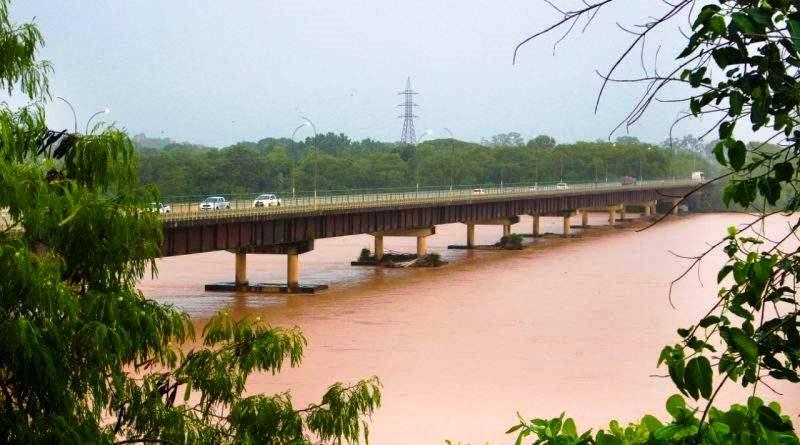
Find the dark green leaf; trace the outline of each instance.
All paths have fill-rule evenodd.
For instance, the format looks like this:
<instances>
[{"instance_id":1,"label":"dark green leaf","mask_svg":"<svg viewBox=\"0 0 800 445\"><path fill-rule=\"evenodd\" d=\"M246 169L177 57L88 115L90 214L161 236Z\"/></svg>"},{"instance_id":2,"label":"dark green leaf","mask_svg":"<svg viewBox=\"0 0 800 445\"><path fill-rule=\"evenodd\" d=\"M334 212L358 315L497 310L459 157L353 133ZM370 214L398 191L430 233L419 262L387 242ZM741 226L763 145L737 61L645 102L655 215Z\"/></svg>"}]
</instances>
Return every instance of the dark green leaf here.
<instances>
[{"instance_id":1,"label":"dark green leaf","mask_svg":"<svg viewBox=\"0 0 800 445\"><path fill-rule=\"evenodd\" d=\"M775 179L779 181L790 182L794 174L794 169L793 165L789 162L782 162L774 165L773 167L775 174Z\"/></svg>"},{"instance_id":2,"label":"dark green leaf","mask_svg":"<svg viewBox=\"0 0 800 445\"><path fill-rule=\"evenodd\" d=\"M758 347L756 343L740 329L736 328L731 328L729 332L730 332L731 347L736 351L740 353L745 360L749 362L753 362L757 359L758 351Z\"/></svg>"},{"instance_id":3,"label":"dark green leaf","mask_svg":"<svg viewBox=\"0 0 800 445\"><path fill-rule=\"evenodd\" d=\"M765 428L773 431L784 432L792 431L793 429L791 422L782 419L780 415L767 406L761 405L757 410L759 421Z\"/></svg>"},{"instance_id":4,"label":"dark green leaf","mask_svg":"<svg viewBox=\"0 0 800 445\"><path fill-rule=\"evenodd\" d=\"M712 371L710 363L706 357L699 356L694 358L687 363L685 374L685 378L687 390L696 400L698 394L707 399L710 397L712 388Z\"/></svg>"},{"instance_id":5,"label":"dark green leaf","mask_svg":"<svg viewBox=\"0 0 800 445\"><path fill-rule=\"evenodd\" d=\"M728 158L730 161L731 167L736 170L739 170L743 167L746 160L746 156L747 152L745 144L741 141L736 141L728 150Z\"/></svg>"}]
</instances>

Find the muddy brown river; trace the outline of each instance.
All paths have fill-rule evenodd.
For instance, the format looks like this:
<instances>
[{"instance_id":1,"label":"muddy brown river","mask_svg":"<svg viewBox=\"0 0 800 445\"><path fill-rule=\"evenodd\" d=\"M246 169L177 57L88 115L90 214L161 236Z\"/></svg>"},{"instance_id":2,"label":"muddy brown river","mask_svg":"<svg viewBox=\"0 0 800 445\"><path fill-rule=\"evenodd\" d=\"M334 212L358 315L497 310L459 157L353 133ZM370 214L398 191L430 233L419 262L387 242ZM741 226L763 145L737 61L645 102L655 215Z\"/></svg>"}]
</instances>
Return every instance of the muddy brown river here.
<instances>
[{"instance_id":1,"label":"muddy brown river","mask_svg":"<svg viewBox=\"0 0 800 445\"><path fill-rule=\"evenodd\" d=\"M642 223L630 223L623 229L596 227L573 239L544 238L524 251L447 251L447 244L464 244L466 226L458 224L440 226L428 242L429 250L441 253L449 265L436 269L373 269L348 266L363 247L371 247L372 238L367 235L318 240L315 251L300 256L301 282L327 283L331 288L321 294L288 296L204 293L204 283L233 280L234 255L222 252L159 259L159 278L140 283L140 289L150 298L177 305L191 314L199 325L218 309L229 305L236 315L261 315L275 325L300 326L309 341L302 366L277 375L261 374L251 377L247 390L252 393L291 390L298 407L318 400L330 383L377 375L383 383L383 405L371 421L371 444L442 444L446 438L463 444L514 443L504 431L515 422L517 411L526 416L557 416L563 411L574 417L580 429L603 427L612 417L626 423L648 412L665 418L664 401L675 391L669 379L652 376L666 372L655 367L661 346L677 341L676 330L700 319L717 292L715 277L723 259L719 253L708 258L699 270L677 284L672 297L676 310L668 302L668 283L686 267L688 262L669 253L696 254L723 234L726 227L749 221L751 217L733 214L704 214L670 219L644 232L634 231ZM285 256L249 255L249 281L285 281ZM797 424L800 411L800 385L774 385L780 396L760 386L759 395L780 402ZM477 226L476 242L491 244L500 237L500 226ZM414 252L414 238L385 238L386 250ZM729 385L721 397L722 402L743 401L748 393ZM560 233L561 219L542 218L542 231ZM513 232L530 233L531 220L523 217ZM591 225L604 225L606 215L592 214ZM785 230L785 220L770 223L768 230Z\"/></svg>"}]
</instances>

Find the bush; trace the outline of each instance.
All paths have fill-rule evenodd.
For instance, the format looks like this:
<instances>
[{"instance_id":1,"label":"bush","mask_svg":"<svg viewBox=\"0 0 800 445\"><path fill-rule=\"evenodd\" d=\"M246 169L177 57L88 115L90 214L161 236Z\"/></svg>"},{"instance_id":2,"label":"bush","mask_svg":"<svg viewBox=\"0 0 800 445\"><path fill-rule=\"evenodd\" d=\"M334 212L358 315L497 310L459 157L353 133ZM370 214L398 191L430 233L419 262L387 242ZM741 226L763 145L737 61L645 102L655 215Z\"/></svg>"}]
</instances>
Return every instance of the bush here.
<instances>
[{"instance_id":1,"label":"bush","mask_svg":"<svg viewBox=\"0 0 800 445\"><path fill-rule=\"evenodd\" d=\"M500 241L500 245L503 249L512 250L519 250L523 249L523 237L518 234L510 234L512 235L503 236Z\"/></svg>"},{"instance_id":2,"label":"bush","mask_svg":"<svg viewBox=\"0 0 800 445\"><path fill-rule=\"evenodd\" d=\"M564 414L554 419L534 419L527 421L520 417L519 423L511 427L506 433L517 435L517 443L530 436L539 444L547 445L564 444L627 444L625 445L694 443L707 444L737 444L741 443L766 444L799 444L798 438L794 432L789 416L781 415L781 406L774 402L767 405L758 397L749 397L747 405L733 404L727 412L714 408L709 411L708 418L697 419L698 410L687 407L684 397L676 394L668 399L666 407L672 418L669 422L663 423L652 415L644 415L638 423L631 423L624 427L614 420L610 422L607 430L601 429L594 436L590 430L579 435L574 421L570 418L564 418Z\"/></svg>"}]
</instances>

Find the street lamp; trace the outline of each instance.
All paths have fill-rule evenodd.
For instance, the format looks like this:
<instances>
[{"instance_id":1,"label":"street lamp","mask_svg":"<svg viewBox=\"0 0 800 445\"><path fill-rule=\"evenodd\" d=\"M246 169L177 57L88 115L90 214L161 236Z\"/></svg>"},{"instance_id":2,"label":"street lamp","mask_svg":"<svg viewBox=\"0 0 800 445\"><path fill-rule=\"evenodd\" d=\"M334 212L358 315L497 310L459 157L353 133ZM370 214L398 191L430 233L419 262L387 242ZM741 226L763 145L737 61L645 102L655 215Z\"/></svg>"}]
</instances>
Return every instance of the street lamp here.
<instances>
[{"instance_id":1,"label":"street lamp","mask_svg":"<svg viewBox=\"0 0 800 445\"><path fill-rule=\"evenodd\" d=\"M444 129L449 135L451 140L450 146L451 144L450 163L450 192L452 193L453 188L454 176L454 145L455 139L453 134L451 130L445 127Z\"/></svg>"},{"instance_id":2,"label":"street lamp","mask_svg":"<svg viewBox=\"0 0 800 445\"><path fill-rule=\"evenodd\" d=\"M314 203L316 207L317 201L318 177L318 158L319 152L318 147L315 140L314 149L315 149L314 164ZM307 124L311 126L314 133L314 137L316 141L317 135L317 131L315 126L311 120L306 117L302 116L301 117Z\"/></svg>"},{"instance_id":3,"label":"street lamp","mask_svg":"<svg viewBox=\"0 0 800 445\"><path fill-rule=\"evenodd\" d=\"M77 134L77 115L75 109L71 103L62 97L58 96L57 95L57 99L59 99L67 104L71 110L73 115L74 121L74 133Z\"/></svg>"},{"instance_id":4,"label":"street lamp","mask_svg":"<svg viewBox=\"0 0 800 445\"><path fill-rule=\"evenodd\" d=\"M295 173L296 149L295 145L296 143L294 139L298 131L303 128L312 126L308 121L300 125L295 128L293 132L291 137L292 145L292 153L290 153L290 157L291 165L289 174L291 178L292 196L293 201L296 203Z\"/></svg>"},{"instance_id":5,"label":"street lamp","mask_svg":"<svg viewBox=\"0 0 800 445\"><path fill-rule=\"evenodd\" d=\"M416 159L415 166L416 174L415 172L416 180L416 189L417 195L419 192L419 166L420 162L419 155L419 145L424 138L429 136L434 133L432 129L428 129L417 139L415 147L415 155Z\"/></svg>"},{"instance_id":6,"label":"street lamp","mask_svg":"<svg viewBox=\"0 0 800 445\"><path fill-rule=\"evenodd\" d=\"M104 109L99 111L90 116L90 117L87 121L86 127L85 134L89 134L89 127L92 120L97 116L101 114L106 114L110 113L110 109L106 108Z\"/></svg>"}]
</instances>

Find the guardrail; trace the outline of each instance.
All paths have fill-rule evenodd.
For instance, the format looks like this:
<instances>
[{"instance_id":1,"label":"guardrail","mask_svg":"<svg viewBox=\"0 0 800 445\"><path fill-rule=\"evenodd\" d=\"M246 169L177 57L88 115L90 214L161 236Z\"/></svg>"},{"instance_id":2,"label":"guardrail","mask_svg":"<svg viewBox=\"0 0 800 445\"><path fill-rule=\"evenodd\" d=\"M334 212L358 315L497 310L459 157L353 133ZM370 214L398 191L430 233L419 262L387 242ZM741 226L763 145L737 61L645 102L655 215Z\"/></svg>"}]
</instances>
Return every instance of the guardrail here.
<instances>
[{"instance_id":1,"label":"guardrail","mask_svg":"<svg viewBox=\"0 0 800 445\"><path fill-rule=\"evenodd\" d=\"M630 185L623 185L618 182L593 182L570 184L565 188L556 184L519 185L495 187L477 187L431 190L371 191L362 193L322 194L315 196L290 197L286 198L277 195L283 200L280 206L253 208L253 200L259 195L250 193L250 199L237 199L229 201L230 208L223 210L199 210L199 201L191 202L171 201L167 197L162 203L171 207L171 213L162 215L164 221L181 221L225 217L273 214L277 215L322 212L334 210L346 210L382 207L394 205L407 207L416 205L435 204L445 204L481 200L494 200L500 197L517 197L579 193L588 191L646 189L657 187L684 187L697 185L698 181L688 180L649 180Z\"/></svg>"}]
</instances>

